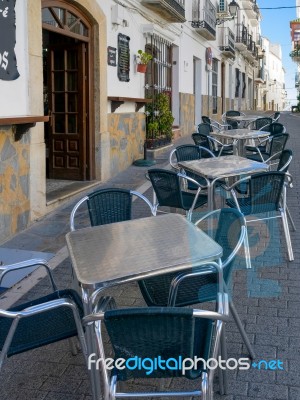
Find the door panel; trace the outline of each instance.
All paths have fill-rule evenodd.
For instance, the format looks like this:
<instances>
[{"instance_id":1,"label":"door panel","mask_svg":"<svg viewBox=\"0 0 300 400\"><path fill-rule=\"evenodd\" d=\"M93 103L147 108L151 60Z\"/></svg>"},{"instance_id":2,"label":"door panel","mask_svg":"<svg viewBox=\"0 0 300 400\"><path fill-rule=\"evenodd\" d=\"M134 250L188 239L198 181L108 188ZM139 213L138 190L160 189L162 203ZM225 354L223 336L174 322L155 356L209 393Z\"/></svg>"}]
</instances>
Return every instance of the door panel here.
<instances>
[{"instance_id":1,"label":"door panel","mask_svg":"<svg viewBox=\"0 0 300 400\"><path fill-rule=\"evenodd\" d=\"M85 43L80 43L75 45L57 46L53 46L49 48L49 80L50 87L49 106L51 113L51 120L49 136L49 178L58 179L86 180L86 125L85 121L86 115L86 103L85 98L86 94L85 81L85 60L86 54Z\"/></svg>"}]
</instances>

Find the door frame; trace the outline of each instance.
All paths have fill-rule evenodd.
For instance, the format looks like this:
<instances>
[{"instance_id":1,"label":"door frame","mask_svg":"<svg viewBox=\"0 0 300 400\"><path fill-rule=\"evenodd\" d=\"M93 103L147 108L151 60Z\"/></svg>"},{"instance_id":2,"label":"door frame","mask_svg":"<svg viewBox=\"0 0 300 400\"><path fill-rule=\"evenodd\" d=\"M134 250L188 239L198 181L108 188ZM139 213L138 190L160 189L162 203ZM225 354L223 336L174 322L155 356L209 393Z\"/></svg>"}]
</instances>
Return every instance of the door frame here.
<instances>
[{"instance_id":1,"label":"door frame","mask_svg":"<svg viewBox=\"0 0 300 400\"><path fill-rule=\"evenodd\" d=\"M86 84L86 109L88 110L88 114L86 117L86 157L85 155L86 163L86 179L91 180L95 179L95 135L93 134L95 131L95 120L94 97L94 87L92 83L94 80L94 60L93 51L92 51L94 42L93 25L92 21L78 8L66 1L62 0L42 0L41 8L47 8L56 7L65 9L71 12L80 18L81 21L85 24L88 29L89 35L86 37L58 27L54 27L48 24L42 22L42 29L48 30L65 36L68 36L81 41L86 42L87 53L86 62L87 62L86 69L86 78L88 81Z\"/></svg>"}]
</instances>

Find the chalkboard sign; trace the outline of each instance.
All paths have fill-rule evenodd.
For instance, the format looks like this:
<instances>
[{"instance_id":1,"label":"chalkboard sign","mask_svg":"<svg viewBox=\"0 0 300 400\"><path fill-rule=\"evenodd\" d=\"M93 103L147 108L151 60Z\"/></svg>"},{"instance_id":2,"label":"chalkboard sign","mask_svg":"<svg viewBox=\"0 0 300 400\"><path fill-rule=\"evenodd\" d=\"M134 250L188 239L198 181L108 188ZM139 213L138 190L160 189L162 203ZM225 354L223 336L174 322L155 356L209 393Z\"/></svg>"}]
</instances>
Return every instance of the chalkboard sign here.
<instances>
[{"instance_id":1,"label":"chalkboard sign","mask_svg":"<svg viewBox=\"0 0 300 400\"><path fill-rule=\"evenodd\" d=\"M130 68L130 53L129 44L130 38L127 36L119 33L118 38L118 77L120 81L129 82L130 80L129 76Z\"/></svg>"},{"instance_id":2,"label":"chalkboard sign","mask_svg":"<svg viewBox=\"0 0 300 400\"><path fill-rule=\"evenodd\" d=\"M16 58L14 50L16 41L15 11L15 0L2 0L0 3L0 38L1 36L0 45L0 79L9 81L17 79L19 76L17 65Z\"/></svg>"},{"instance_id":3,"label":"chalkboard sign","mask_svg":"<svg viewBox=\"0 0 300 400\"><path fill-rule=\"evenodd\" d=\"M107 48L107 57L108 65L112 66L116 66L116 57L117 49L113 47L109 46Z\"/></svg>"}]
</instances>

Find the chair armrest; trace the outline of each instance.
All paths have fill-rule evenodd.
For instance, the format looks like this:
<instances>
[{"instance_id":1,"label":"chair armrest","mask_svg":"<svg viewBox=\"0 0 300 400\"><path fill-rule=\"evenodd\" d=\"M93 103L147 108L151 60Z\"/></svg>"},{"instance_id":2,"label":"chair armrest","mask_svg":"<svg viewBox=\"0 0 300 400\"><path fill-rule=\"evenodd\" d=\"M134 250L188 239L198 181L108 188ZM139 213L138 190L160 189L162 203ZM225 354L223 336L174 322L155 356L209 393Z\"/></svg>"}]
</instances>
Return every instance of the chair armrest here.
<instances>
[{"instance_id":1,"label":"chair armrest","mask_svg":"<svg viewBox=\"0 0 300 400\"><path fill-rule=\"evenodd\" d=\"M199 190L203 189L207 189L208 185L209 185L209 181L204 177L202 178L207 182L207 186L204 186L202 185L194 179L188 176L183 173L177 173L178 177L182 178L196 185L197 187L198 185L198 190L201 189Z\"/></svg>"},{"instance_id":2,"label":"chair armrest","mask_svg":"<svg viewBox=\"0 0 300 400\"><path fill-rule=\"evenodd\" d=\"M170 286L168 302L168 306L175 306L176 302L177 295L180 284L186 279L190 277L200 276L214 273L213 274L218 273L218 277L219 293L225 293L223 288L224 284L223 279L223 266L215 262L211 262L201 266L201 265L197 266L200 268L199 270L186 273L184 271L173 278Z\"/></svg>"},{"instance_id":3,"label":"chair armrest","mask_svg":"<svg viewBox=\"0 0 300 400\"><path fill-rule=\"evenodd\" d=\"M149 207L151 211L152 215L156 215L154 213L154 206L152 204L149 200L149 199L145 197L145 196L140 193L136 191L130 191L130 194L135 196L139 198L145 202Z\"/></svg>"},{"instance_id":4,"label":"chair armrest","mask_svg":"<svg viewBox=\"0 0 300 400\"><path fill-rule=\"evenodd\" d=\"M176 152L176 148L172 150L169 156L169 162L172 168L173 168L178 171L179 169L180 171L180 169L177 164L177 163L175 164L173 160L173 157Z\"/></svg>"},{"instance_id":5,"label":"chair armrest","mask_svg":"<svg viewBox=\"0 0 300 400\"><path fill-rule=\"evenodd\" d=\"M230 186L226 185L222 185L222 188L227 191L231 191L232 190L238 185L242 182L244 182L251 179L251 176L247 176L235 182Z\"/></svg>"},{"instance_id":6,"label":"chair armrest","mask_svg":"<svg viewBox=\"0 0 300 400\"><path fill-rule=\"evenodd\" d=\"M75 214L80 206L82 204L86 201L88 200L88 196L86 196L77 202L72 211L70 217L70 230L73 231L75 230L74 221Z\"/></svg>"},{"instance_id":7,"label":"chair armrest","mask_svg":"<svg viewBox=\"0 0 300 400\"><path fill-rule=\"evenodd\" d=\"M197 146L202 150L203 150L209 154L210 154L212 158L216 158L216 157L212 152L212 151L207 148L202 146Z\"/></svg>"},{"instance_id":8,"label":"chair armrest","mask_svg":"<svg viewBox=\"0 0 300 400\"><path fill-rule=\"evenodd\" d=\"M52 286L53 290L56 291L57 287L54 281L51 269L46 261L42 259L31 259L29 260L28 260L17 263L4 266L0 266L0 284L1 284L3 277L7 274L11 272L36 266L45 268L49 276Z\"/></svg>"}]
</instances>

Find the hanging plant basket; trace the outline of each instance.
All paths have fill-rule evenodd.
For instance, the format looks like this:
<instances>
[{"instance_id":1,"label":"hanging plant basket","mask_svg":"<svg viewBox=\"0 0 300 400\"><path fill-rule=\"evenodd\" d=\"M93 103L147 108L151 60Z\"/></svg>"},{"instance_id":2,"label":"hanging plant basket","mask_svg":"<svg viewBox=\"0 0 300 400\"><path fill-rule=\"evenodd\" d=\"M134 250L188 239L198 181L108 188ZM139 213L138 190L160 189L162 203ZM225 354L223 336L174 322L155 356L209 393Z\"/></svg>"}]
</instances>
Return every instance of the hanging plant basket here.
<instances>
[{"instance_id":1,"label":"hanging plant basket","mask_svg":"<svg viewBox=\"0 0 300 400\"><path fill-rule=\"evenodd\" d=\"M147 64L137 64L137 72L144 73L146 73L147 68Z\"/></svg>"}]
</instances>

